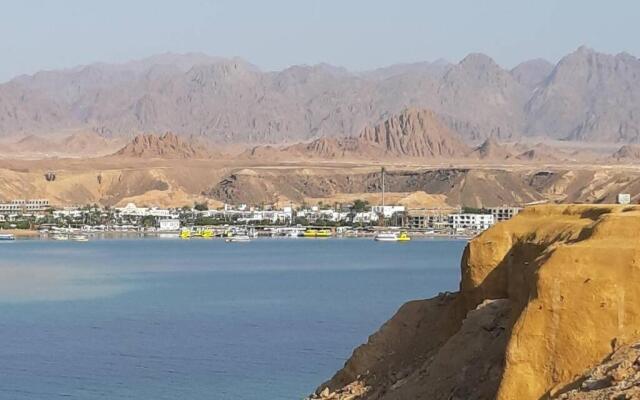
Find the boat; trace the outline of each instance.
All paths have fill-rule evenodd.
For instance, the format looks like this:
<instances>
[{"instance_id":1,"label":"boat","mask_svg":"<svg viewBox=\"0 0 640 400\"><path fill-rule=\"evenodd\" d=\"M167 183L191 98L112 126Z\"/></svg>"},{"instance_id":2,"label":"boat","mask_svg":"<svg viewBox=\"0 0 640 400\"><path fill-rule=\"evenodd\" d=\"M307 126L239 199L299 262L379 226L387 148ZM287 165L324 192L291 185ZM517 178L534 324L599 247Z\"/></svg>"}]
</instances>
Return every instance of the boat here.
<instances>
[{"instance_id":1,"label":"boat","mask_svg":"<svg viewBox=\"0 0 640 400\"><path fill-rule=\"evenodd\" d=\"M234 235L225 239L226 242L247 242L251 241L250 237L247 235Z\"/></svg>"},{"instance_id":2,"label":"boat","mask_svg":"<svg viewBox=\"0 0 640 400\"><path fill-rule=\"evenodd\" d=\"M0 241L10 241L15 240L15 235L11 234L0 234Z\"/></svg>"},{"instance_id":3,"label":"boat","mask_svg":"<svg viewBox=\"0 0 640 400\"><path fill-rule=\"evenodd\" d=\"M53 240L64 241L69 240L69 235L67 234L61 233L57 233L51 236L52 241Z\"/></svg>"},{"instance_id":4,"label":"boat","mask_svg":"<svg viewBox=\"0 0 640 400\"><path fill-rule=\"evenodd\" d=\"M331 230L327 229L308 229L303 232L302 236L305 237L317 238L330 237L332 236Z\"/></svg>"},{"instance_id":5,"label":"boat","mask_svg":"<svg viewBox=\"0 0 640 400\"><path fill-rule=\"evenodd\" d=\"M190 239L191 237L191 231L189 230L184 229L180 231L179 237L182 239Z\"/></svg>"},{"instance_id":6,"label":"boat","mask_svg":"<svg viewBox=\"0 0 640 400\"><path fill-rule=\"evenodd\" d=\"M87 235L81 234L75 234L70 237L70 238L72 241L81 242L85 242L89 241L89 239Z\"/></svg>"},{"instance_id":7,"label":"boat","mask_svg":"<svg viewBox=\"0 0 640 400\"><path fill-rule=\"evenodd\" d=\"M404 242L412 240L406 231L402 231L400 232L381 232L377 234L374 238L375 241L388 242Z\"/></svg>"},{"instance_id":8,"label":"boat","mask_svg":"<svg viewBox=\"0 0 640 400\"><path fill-rule=\"evenodd\" d=\"M214 233L213 230L209 229L204 229L201 233L201 237L204 238L212 238L214 237Z\"/></svg>"},{"instance_id":9,"label":"boat","mask_svg":"<svg viewBox=\"0 0 640 400\"><path fill-rule=\"evenodd\" d=\"M398 241L402 242L405 241L410 241L411 239L411 238L406 231L401 231L398 236Z\"/></svg>"}]
</instances>

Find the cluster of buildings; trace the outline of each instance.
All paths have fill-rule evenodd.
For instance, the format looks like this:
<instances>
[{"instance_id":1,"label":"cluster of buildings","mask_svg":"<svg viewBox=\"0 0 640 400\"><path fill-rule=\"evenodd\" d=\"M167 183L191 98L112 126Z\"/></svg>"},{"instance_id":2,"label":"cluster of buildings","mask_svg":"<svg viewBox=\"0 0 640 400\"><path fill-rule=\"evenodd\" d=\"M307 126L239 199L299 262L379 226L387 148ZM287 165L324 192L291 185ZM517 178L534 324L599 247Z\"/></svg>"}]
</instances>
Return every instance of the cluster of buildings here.
<instances>
[{"instance_id":1,"label":"cluster of buildings","mask_svg":"<svg viewBox=\"0 0 640 400\"><path fill-rule=\"evenodd\" d=\"M485 230L495 223L509 219L516 215L522 208L516 207L494 207L468 212L459 208L437 209L408 209L400 205L377 205L356 210L351 205L340 207L326 207L312 206L295 209L291 206L277 209L273 207L252 207L244 204L236 205L226 205L222 208L213 210L203 209L143 207L130 203L123 207L105 208L96 206L52 208L47 199L35 199L31 200L14 200L8 203L0 203L0 222L14 221L18 218L31 217L34 223L61 224L69 224L93 226L101 230L122 230L135 229L142 226L160 231L175 231L182 227L211 221L239 225L255 224L270 225L317 225L356 226L379 225L381 217L387 221L387 225L400 226L412 230L448 232Z\"/></svg>"},{"instance_id":2,"label":"cluster of buildings","mask_svg":"<svg viewBox=\"0 0 640 400\"><path fill-rule=\"evenodd\" d=\"M387 225L398 226L415 231L449 232L454 233L462 231L482 231L496 223L510 219L520 212L521 207L509 206L493 207L471 210L458 208L408 209L400 205L378 205L356 208L352 205L337 207L323 207L315 206L295 208L291 206L278 208L270 206L260 207L252 207L244 204L236 205L225 205L222 209L209 210L204 207L163 208L153 207L139 207L131 202L123 207L107 208L96 206L53 208L47 199L35 199L23 200L19 199L8 202L0 202L0 224L4 225L22 221L22 227L28 220L28 226L41 225L77 225L94 227L99 230L135 230L141 227L163 231L177 231L183 226L201 225L214 222L218 224L243 225L255 224L268 225L303 225L363 226L380 225L383 217ZM617 204L629 204L632 196L621 192L616 198Z\"/></svg>"},{"instance_id":3,"label":"cluster of buildings","mask_svg":"<svg viewBox=\"0 0 640 400\"><path fill-rule=\"evenodd\" d=\"M515 216L521 211L520 207L503 206L501 207L493 207L482 209L482 212L463 212L459 210L426 209L414 210L409 210L405 215L402 225L408 229L417 230L445 230L449 229L455 231L467 230L478 231L486 230L495 223L507 220Z\"/></svg>"}]
</instances>

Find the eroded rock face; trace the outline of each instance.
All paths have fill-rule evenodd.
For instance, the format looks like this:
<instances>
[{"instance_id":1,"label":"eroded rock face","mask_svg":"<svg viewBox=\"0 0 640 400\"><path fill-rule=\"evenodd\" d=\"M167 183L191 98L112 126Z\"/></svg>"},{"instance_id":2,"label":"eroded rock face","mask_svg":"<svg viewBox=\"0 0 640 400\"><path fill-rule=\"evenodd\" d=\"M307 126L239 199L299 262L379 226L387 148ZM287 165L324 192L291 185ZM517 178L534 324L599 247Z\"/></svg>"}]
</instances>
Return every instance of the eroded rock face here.
<instances>
[{"instance_id":1,"label":"eroded rock face","mask_svg":"<svg viewBox=\"0 0 640 400\"><path fill-rule=\"evenodd\" d=\"M370 389L359 398L372 399L540 399L560 394L587 369L593 367L618 347L640 339L640 206L538 206L528 208L512 220L496 225L470 242L463 255L460 292L428 300L408 303L364 345L357 349L341 371L323 386L333 391L357 379Z\"/></svg>"},{"instance_id":2,"label":"eroded rock face","mask_svg":"<svg viewBox=\"0 0 640 400\"><path fill-rule=\"evenodd\" d=\"M591 370L567 387L567 390L557 395L553 399L566 400L628 400L640 398L640 342L629 346L624 346L617 350L600 364Z\"/></svg>"}]
</instances>

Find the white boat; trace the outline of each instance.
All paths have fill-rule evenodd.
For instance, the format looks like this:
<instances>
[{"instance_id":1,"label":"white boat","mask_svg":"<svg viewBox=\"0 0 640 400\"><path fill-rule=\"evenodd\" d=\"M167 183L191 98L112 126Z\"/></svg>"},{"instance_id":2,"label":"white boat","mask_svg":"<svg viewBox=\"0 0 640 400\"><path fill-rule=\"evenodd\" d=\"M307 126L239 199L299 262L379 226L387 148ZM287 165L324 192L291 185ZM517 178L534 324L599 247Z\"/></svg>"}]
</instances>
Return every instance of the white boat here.
<instances>
[{"instance_id":1,"label":"white boat","mask_svg":"<svg viewBox=\"0 0 640 400\"><path fill-rule=\"evenodd\" d=\"M377 241L388 241L393 242L398 241L398 238L397 233L391 232L382 232L375 235L374 240Z\"/></svg>"},{"instance_id":2,"label":"white boat","mask_svg":"<svg viewBox=\"0 0 640 400\"><path fill-rule=\"evenodd\" d=\"M15 240L15 235L11 234L0 234L0 241L10 241Z\"/></svg>"},{"instance_id":3,"label":"white boat","mask_svg":"<svg viewBox=\"0 0 640 400\"><path fill-rule=\"evenodd\" d=\"M251 241L251 238L247 235L232 235L234 236L229 237L224 241L228 242L247 242Z\"/></svg>"},{"instance_id":4,"label":"white boat","mask_svg":"<svg viewBox=\"0 0 640 400\"><path fill-rule=\"evenodd\" d=\"M89 237L83 234L76 234L71 236L71 240L74 241L81 242L85 242L89 241Z\"/></svg>"},{"instance_id":5,"label":"white boat","mask_svg":"<svg viewBox=\"0 0 640 400\"><path fill-rule=\"evenodd\" d=\"M69 236L68 234L58 233L51 236L52 241L53 240L64 241L69 240Z\"/></svg>"},{"instance_id":6,"label":"white boat","mask_svg":"<svg viewBox=\"0 0 640 400\"><path fill-rule=\"evenodd\" d=\"M388 242L397 242L410 241L411 239L409 235L403 231L401 232L381 232L377 234L374 238L375 241Z\"/></svg>"}]
</instances>

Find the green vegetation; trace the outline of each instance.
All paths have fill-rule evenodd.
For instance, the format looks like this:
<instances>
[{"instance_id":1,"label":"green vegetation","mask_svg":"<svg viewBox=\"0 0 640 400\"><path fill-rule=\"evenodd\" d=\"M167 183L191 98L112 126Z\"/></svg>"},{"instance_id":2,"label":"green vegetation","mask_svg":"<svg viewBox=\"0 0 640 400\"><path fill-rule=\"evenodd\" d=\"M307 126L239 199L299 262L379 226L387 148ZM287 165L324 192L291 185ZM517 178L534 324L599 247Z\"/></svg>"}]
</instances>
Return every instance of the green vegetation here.
<instances>
[{"instance_id":1,"label":"green vegetation","mask_svg":"<svg viewBox=\"0 0 640 400\"><path fill-rule=\"evenodd\" d=\"M156 217L152 216L146 216L141 219L140 224L146 228L156 226Z\"/></svg>"},{"instance_id":2,"label":"green vegetation","mask_svg":"<svg viewBox=\"0 0 640 400\"><path fill-rule=\"evenodd\" d=\"M206 202L200 203L195 202L194 209L197 211L206 211L209 209L207 204Z\"/></svg>"},{"instance_id":3,"label":"green vegetation","mask_svg":"<svg viewBox=\"0 0 640 400\"><path fill-rule=\"evenodd\" d=\"M230 222L223 219L216 218L212 217L198 217L192 222L196 226L201 226L218 225L222 225L227 224Z\"/></svg>"},{"instance_id":4,"label":"green vegetation","mask_svg":"<svg viewBox=\"0 0 640 400\"><path fill-rule=\"evenodd\" d=\"M358 199L354 201L352 208L351 208L353 212L363 212L371 208L368 201L364 201L360 199Z\"/></svg>"}]
</instances>

